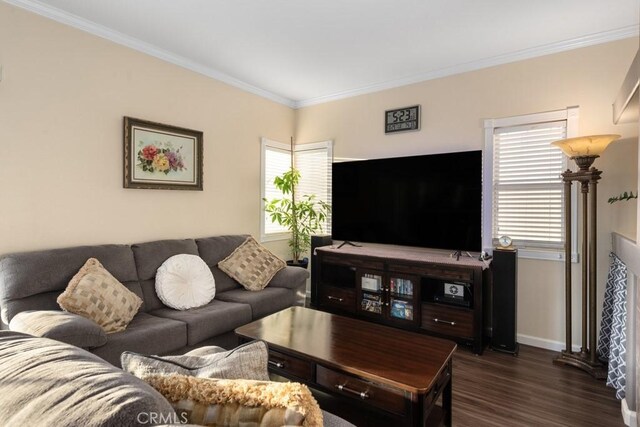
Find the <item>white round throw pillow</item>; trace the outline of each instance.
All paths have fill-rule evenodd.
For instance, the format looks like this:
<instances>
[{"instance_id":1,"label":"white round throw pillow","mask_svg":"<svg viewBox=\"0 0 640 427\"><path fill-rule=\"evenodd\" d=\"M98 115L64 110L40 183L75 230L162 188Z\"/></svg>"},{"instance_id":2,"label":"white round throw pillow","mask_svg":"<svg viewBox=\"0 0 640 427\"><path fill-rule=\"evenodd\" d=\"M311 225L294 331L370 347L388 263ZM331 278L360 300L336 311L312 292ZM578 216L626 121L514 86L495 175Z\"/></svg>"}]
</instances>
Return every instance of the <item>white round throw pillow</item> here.
<instances>
[{"instance_id":1,"label":"white round throw pillow","mask_svg":"<svg viewBox=\"0 0 640 427\"><path fill-rule=\"evenodd\" d=\"M169 258L157 269L155 286L157 295L165 305L178 310L184 310L205 305L215 297L215 281L211 271L207 265L198 255L180 254Z\"/></svg>"}]
</instances>

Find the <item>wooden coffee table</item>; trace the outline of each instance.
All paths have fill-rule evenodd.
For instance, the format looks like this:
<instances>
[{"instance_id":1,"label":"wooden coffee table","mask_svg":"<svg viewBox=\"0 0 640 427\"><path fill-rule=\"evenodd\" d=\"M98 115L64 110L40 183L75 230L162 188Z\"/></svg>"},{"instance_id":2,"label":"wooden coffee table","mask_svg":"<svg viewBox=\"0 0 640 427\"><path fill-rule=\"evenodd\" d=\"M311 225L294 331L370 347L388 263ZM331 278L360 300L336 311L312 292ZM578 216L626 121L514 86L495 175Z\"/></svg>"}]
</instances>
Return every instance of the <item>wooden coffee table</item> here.
<instances>
[{"instance_id":1,"label":"wooden coffee table","mask_svg":"<svg viewBox=\"0 0 640 427\"><path fill-rule=\"evenodd\" d=\"M420 426L431 425L451 425L451 401L452 357L457 345L450 341L301 307L292 307L235 329L236 333L243 342L256 339L266 341L269 346L269 368L271 372L295 381L302 382L345 403L342 407L357 408L355 412L368 411L381 420L393 420L394 425ZM350 419L349 414L336 413L346 419Z\"/></svg>"}]
</instances>

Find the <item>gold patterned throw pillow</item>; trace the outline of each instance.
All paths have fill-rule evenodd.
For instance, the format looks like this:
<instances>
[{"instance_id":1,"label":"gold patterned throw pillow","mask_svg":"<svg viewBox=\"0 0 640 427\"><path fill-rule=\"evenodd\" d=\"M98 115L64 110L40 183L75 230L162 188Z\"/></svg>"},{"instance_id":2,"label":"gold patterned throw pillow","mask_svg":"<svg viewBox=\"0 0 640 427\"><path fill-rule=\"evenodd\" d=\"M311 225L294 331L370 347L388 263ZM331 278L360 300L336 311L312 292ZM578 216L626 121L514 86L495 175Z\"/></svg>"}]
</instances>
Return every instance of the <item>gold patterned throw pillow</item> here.
<instances>
[{"instance_id":1,"label":"gold patterned throw pillow","mask_svg":"<svg viewBox=\"0 0 640 427\"><path fill-rule=\"evenodd\" d=\"M218 263L218 267L224 272L237 281L246 289L252 291L258 291L264 289L278 271L286 267L286 263L268 250L256 242L254 238L250 236L226 258Z\"/></svg>"},{"instance_id":2,"label":"gold patterned throw pillow","mask_svg":"<svg viewBox=\"0 0 640 427\"><path fill-rule=\"evenodd\" d=\"M256 426L265 427L288 426L323 426L322 412L307 386L292 382L277 382L246 380L230 380L199 378L181 375L153 375L142 378L163 395L173 406L180 419L190 424L208 426Z\"/></svg>"},{"instance_id":3,"label":"gold patterned throw pillow","mask_svg":"<svg viewBox=\"0 0 640 427\"><path fill-rule=\"evenodd\" d=\"M57 302L63 310L80 315L94 321L100 325L107 334L124 331L141 306L142 300L134 293L130 291L106 270L97 259L91 257L71 280L63 293L58 297Z\"/></svg>"}]
</instances>

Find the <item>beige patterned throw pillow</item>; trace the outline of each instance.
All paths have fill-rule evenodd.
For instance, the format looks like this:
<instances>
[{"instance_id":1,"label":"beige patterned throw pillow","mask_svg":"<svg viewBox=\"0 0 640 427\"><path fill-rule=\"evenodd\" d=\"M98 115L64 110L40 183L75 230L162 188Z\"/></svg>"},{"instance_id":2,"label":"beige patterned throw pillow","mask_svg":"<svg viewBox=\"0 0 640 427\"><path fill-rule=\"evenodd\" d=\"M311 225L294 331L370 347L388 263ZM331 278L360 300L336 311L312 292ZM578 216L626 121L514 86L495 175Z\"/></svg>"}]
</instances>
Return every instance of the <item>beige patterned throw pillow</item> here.
<instances>
[{"instance_id":1,"label":"beige patterned throw pillow","mask_svg":"<svg viewBox=\"0 0 640 427\"><path fill-rule=\"evenodd\" d=\"M253 237L248 237L243 244L238 247L226 258L217 264L221 270L240 283L246 289L252 291L258 291L264 289L277 272L286 267L286 263L264 247L257 243Z\"/></svg>"},{"instance_id":2,"label":"beige patterned throw pillow","mask_svg":"<svg viewBox=\"0 0 640 427\"><path fill-rule=\"evenodd\" d=\"M97 259L91 257L71 280L63 293L58 297L57 302L63 310L80 315L94 321L100 325L106 333L111 333L124 331L137 312L143 302L136 294L130 291L108 272Z\"/></svg>"}]
</instances>

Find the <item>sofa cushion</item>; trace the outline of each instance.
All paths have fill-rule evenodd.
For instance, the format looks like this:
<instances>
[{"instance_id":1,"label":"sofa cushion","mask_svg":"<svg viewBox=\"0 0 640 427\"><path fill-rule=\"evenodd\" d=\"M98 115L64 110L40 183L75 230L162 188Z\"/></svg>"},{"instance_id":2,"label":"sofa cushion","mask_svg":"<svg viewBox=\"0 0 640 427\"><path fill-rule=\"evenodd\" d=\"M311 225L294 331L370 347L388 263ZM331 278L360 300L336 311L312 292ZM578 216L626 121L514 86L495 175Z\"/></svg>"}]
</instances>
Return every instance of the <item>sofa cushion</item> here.
<instances>
[{"instance_id":1,"label":"sofa cushion","mask_svg":"<svg viewBox=\"0 0 640 427\"><path fill-rule=\"evenodd\" d=\"M165 305L178 310L184 310L205 305L213 299L216 291L214 278L208 266L198 255L180 254L169 258L157 269L155 286L157 295Z\"/></svg>"},{"instance_id":2,"label":"sofa cushion","mask_svg":"<svg viewBox=\"0 0 640 427\"><path fill-rule=\"evenodd\" d=\"M107 336L103 329L96 323L86 318L76 314L60 311L39 311L28 311L22 312L13 317L9 325L11 330L41 337L46 337L80 347L85 348L99 347L107 343Z\"/></svg>"},{"instance_id":3,"label":"sofa cushion","mask_svg":"<svg viewBox=\"0 0 640 427\"><path fill-rule=\"evenodd\" d=\"M162 318L145 313L138 313L133 319L125 331L108 335L108 344L91 351L116 366L120 366L120 356L122 352L127 351L141 352L157 354L165 354L179 349L187 345L187 332L185 323L170 319Z\"/></svg>"},{"instance_id":4,"label":"sofa cushion","mask_svg":"<svg viewBox=\"0 0 640 427\"><path fill-rule=\"evenodd\" d=\"M10 331L0 331L0 424L10 426L55 426L60 427L83 426L126 426L145 425L148 420L137 417L142 413L153 413L162 414L165 420L176 420L176 415L170 404L159 393L137 378L110 365L88 352L77 347L46 338L34 337Z\"/></svg>"},{"instance_id":5,"label":"sofa cushion","mask_svg":"<svg viewBox=\"0 0 640 427\"><path fill-rule=\"evenodd\" d=\"M164 308L152 311L150 314L155 316L177 320L187 324L188 345L194 345L208 338L213 337L232 330L249 322L252 320L252 312L249 305L222 301L216 299L204 306L183 311L179 311L168 308Z\"/></svg>"},{"instance_id":6,"label":"sofa cushion","mask_svg":"<svg viewBox=\"0 0 640 427\"><path fill-rule=\"evenodd\" d=\"M217 292L223 292L227 290L241 288L240 284L218 268L218 263L227 257L250 236L246 235L226 235L224 236L218 236L196 239L196 241L201 258L209 265L216 281Z\"/></svg>"},{"instance_id":7,"label":"sofa cushion","mask_svg":"<svg viewBox=\"0 0 640 427\"><path fill-rule=\"evenodd\" d=\"M128 372L140 378L148 375L159 374L165 375L172 374L188 375L203 378L212 378L269 380L268 367L268 349L266 343L261 341L253 341L228 351L218 351L219 347L209 347L208 353L203 354L201 350L196 356L191 353L179 356L150 356L129 352L124 352L121 357L122 368Z\"/></svg>"},{"instance_id":8,"label":"sofa cushion","mask_svg":"<svg viewBox=\"0 0 640 427\"><path fill-rule=\"evenodd\" d=\"M215 425L238 426L301 426L314 427L323 425L322 413L317 402L306 385L293 382L281 382L200 378L178 375L165 376L155 375L144 379L168 399L179 414L186 416L189 423Z\"/></svg>"},{"instance_id":9,"label":"sofa cushion","mask_svg":"<svg viewBox=\"0 0 640 427\"><path fill-rule=\"evenodd\" d=\"M252 291L258 291L264 289L276 273L286 267L285 262L272 253L266 248L261 245L252 237L248 237L244 243L237 248L226 258L218 263L219 268L241 284L246 289Z\"/></svg>"},{"instance_id":10,"label":"sofa cushion","mask_svg":"<svg viewBox=\"0 0 640 427\"><path fill-rule=\"evenodd\" d=\"M198 255L198 249L194 239L175 239L173 240L164 240L133 244L131 247L134 254L138 277L142 280L154 279L157 270L162 264L166 260L173 255L184 254Z\"/></svg>"},{"instance_id":11,"label":"sofa cushion","mask_svg":"<svg viewBox=\"0 0 640 427\"><path fill-rule=\"evenodd\" d=\"M157 296L155 288L155 278L158 268L169 258L174 255L185 254L198 255L198 249L193 239L177 239L175 240L165 240L134 244L131 247L135 260L135 265L144 297L147 312L148 311L166 307Z\"/></svg>"},{"instance_id":12,"label":"sofa cushion","mask_svg":"<svg viewBox=\"0 0 640 427\"><path fill-rule=\"evenodd\" d=\"M0 310L3 322L7 324L18 312L26 310L44 310L57 309L56 297L65 289L72 278L90 257L98 258L103 265L115 278L138 296L142 297L142 290L139 284L133 253L129 246L121 245L99 245L97 246L86 246L8 254L0 257L0 273L2 277L2 286L0 286ZM145 310L144 305L141 310Z\"/></svg>"},{"instance_id":13,"label":"sofa cushion","mask_svg":"<svg viewBox=\"0 0 640 427\"><path fill-rule=\"evenodd\" d=\"M296 299L296 295L293 291L283 288L278 288L270 286L258 292L249 291L242 289L237 289L219 293L216 297L218 300L230 302L244 303L251 306L252 314L252 319L257 319L289 307L293 305Z\"/></svg>"},{"instance_id":14,"label":"sofa cushion","mask_svg":"<svg viewBox=\"0 0 640 427\"><path fill-rule=\"evenodd\" d=\"M96 258L90 258L72 279L63 293L58 297L57 301L64 310L81 315L96 322L108 333L123 331L142 305L142 299L122 285L119 281L108 272Z\"/></svg>"}]
</instances>

